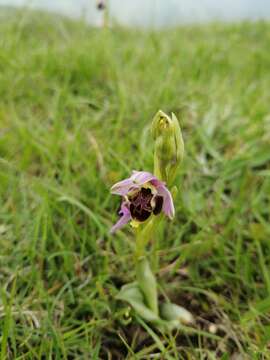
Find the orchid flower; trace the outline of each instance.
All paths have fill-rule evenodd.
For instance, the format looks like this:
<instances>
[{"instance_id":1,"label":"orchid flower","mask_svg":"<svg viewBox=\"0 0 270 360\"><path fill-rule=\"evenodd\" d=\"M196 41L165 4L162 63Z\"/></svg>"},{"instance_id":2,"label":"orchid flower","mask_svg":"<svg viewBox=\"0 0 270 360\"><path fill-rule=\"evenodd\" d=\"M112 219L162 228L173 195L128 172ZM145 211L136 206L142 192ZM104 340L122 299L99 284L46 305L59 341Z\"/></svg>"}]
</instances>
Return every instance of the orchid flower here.
<instances>
[{"instance_id":1,"label":"orchid flower","mask_svg":"<svg viewBox=\"0 0 270 360\"><path fill-rule=\"evenodd\" d=\"M121 289L116 298L128 303L141 318L156 325L159 329L166 330L181 328L183 324L192 324L193 316L188 310L176 304L171 303L168 298L164 303L159 301L157 280L155 274L158 270L158 257L157 252L159 235L162 234L164 217L158 215L163 214L172 220L175 212L172 195L175 197L177 190L175 183L176 172L183 159L184 151L184 144L179 123L175 115L170 116L159 109L153 120L151 129L154 142L154 174L144 171L133 171L130 177L114 184L110 193L121 196L121 204L119 212L120 218L111 229L111 233L113 233L128 223L135 227L142 226L134 232L135 238L134 256L135 264L136 281L125 285ZM148 247L152 238L154 248Z\"/></svg>"},{"instance_id":2,"label":"orchid flower","mask_svg":"<svg viewBox=\"0 0 270 360\"><path fill-rule=\"evenodd\" d=\"M154 175L149 172L141 171L133 171L130 177L113 185L110 192L113 194L122 196L122 201L119 213L120 218L116 224L111 228L111 233L113 233L129 222L136 228L141 223L149 219L153 213L153 215L157 215L163 212L168 218L173 219L175 211L172 196L165 183L157 179Z\"/></svg>"}]
</instances>

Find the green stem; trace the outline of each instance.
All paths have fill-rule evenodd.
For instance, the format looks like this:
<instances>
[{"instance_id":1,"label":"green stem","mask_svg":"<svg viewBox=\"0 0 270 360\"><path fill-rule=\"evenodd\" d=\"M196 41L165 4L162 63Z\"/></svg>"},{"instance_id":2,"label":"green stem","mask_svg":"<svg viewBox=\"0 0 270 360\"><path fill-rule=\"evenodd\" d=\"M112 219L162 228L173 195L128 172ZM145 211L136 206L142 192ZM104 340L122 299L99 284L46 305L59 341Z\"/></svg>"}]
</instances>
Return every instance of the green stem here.
<instances>
[{"instance_id":1,"label":"green stem","mask_svg":"<svg viewBox=\"0 0 270 360\"><path fill-rule=\"evenodd\" d=\"M154 271L158 271L159 267L159 259L158 255L159 245L160 234L163 232L164 216L160 215L156 220L155 229L155 237L152 252L151 258L152 260L152 264Z\"/></svg>"},{"instance_id":2,"label":"green stem","mask_svg":"<svg viewBox=\"0 0 270 360\"><path fill-rule=\"evenodd\" d=\"M136 231L136 252L135 254L136 260L141 257L146 255L146 247L149 242L153 237L153 233L155 224L154 218L151 218L146 224L139 226L137 230Z\"/></svg>"},{"instance_id":3,"label":"green stem","mask_svg":"<svg viewBox=\"0 0 270 360\"><path fill-rule=\"evenodd\" d=\"M135 258L136 262L140 257L145 255L144 239L143 238L141 235L141 231L138 227L138 229L136 229L136 237L135 235L136 243Z\"/></svg>"}]
</instances>

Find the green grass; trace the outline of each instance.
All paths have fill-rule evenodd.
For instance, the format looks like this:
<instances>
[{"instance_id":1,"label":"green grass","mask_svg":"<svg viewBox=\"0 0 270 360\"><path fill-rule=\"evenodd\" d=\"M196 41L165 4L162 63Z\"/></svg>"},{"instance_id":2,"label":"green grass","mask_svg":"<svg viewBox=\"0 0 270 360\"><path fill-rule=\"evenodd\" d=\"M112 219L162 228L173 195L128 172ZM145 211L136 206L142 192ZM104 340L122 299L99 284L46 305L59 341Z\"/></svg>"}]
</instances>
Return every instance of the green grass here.
<instances>
[{"instance_id":1,"label":"green grass","mask_svg":"<svg viewBox=\"0 0 270 360\"><path fill-rule=\"evenodd\" d=\"M0 339L1 359L241 359L268 359L270 336L270 221L270 23L189 26L154 33L116 28L105 31L51 17L23 13L0 22L0 285ZM115 220L119 198L110 196L109 189L114 182L127 176L132 169L151 170L153 145L149 131L150 120L159 108L167 112L174 111L180 119L186 147L186 155L177 180L180 190L176 204L176 220L167 225L164 238L159 245L161 271L157 275L161 287L173 301L188 308L196 317L195 331L162 334L136 317L131 321L127 305L114 299L121 285L134 279L133 255L134 241L129 227L111 237L107 232Z\"/></svg>"}]
</instances>

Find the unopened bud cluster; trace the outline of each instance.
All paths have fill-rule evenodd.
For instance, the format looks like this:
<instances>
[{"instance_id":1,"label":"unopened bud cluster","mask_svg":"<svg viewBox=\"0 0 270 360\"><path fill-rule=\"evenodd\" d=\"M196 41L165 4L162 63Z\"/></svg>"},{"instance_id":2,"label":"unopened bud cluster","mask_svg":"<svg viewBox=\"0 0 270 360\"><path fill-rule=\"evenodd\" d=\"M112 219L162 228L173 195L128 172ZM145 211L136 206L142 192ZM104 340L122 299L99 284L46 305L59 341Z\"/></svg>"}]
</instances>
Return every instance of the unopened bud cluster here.
<instances>
[{"instance_id":1,"label":"unopened bud cluster","mask_svg":"<svg viewBox=\"0 0 270 360\"><path fill-rule=\"evenodd\" d=\"M180 126L176 117L172 112L172 116L170 117L165 113L163 111L159 110L155 116L152 123L152 135L154 139L155 143L154 160L154 172L156 176L160 179L164 181L168 184L172 184L174 180L176 175L176 171L183 159L184 153L184 144L183 140Z\"/></svg>"}]
</instances>

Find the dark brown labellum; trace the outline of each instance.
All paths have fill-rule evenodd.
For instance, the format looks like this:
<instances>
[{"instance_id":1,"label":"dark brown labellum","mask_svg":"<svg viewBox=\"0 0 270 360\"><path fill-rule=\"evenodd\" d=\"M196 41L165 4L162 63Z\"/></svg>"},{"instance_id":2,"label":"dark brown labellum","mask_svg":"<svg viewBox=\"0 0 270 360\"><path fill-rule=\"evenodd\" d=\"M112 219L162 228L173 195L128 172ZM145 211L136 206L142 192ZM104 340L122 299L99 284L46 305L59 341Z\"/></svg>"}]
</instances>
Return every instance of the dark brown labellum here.
<instances>
[{"instance_id":1,"label":"dark brown labellum","mask_svg":"<svg viewBox=\"0 0 270 360\"><path fill-rule=\"evenodd\" d=\"M138 221L142 222L148 219L150 216L152 212L156 215L157 215L161 212L163 204L163 199L161 196L157 196L154 200L155 200L155 205L153 208L151 203L153 198L153 195L150 188L141 188L137 193L129 197L130 205L130 211L132 218Z\"/></svg>"},{"instance_id":2,"label":"dark brown labellum","mask_svg":"<svg viewBox=\"0 0 270 360\"><path fill-rule=\"evenodd\" d=\"M151 213L151 212L144 209L143 209L136 207L132 204L130 204L130 211L132 218L141 222L145 221L150 217Z\"/></svg>"},{"instance_id":3,"label":"dark brown labellum","mask_svg":"<svg viewBox=\"0 0 270 360\"><path fill-rule=\"evenodd\" d=\"M135 219L139 221L143 221L147 220L150 216L152 211L151 201L153 197L152 192L151 194L151 189L147 188L141 188L141 190L132 196L130 198L130 208L131 216Z\"/></svg>"},{"instance_id":4,"label":"dark brown labellum","mask_svg":"<svg viewBox=\"0 0 270 360\"><path fill-rule=\"evenodd\" d=\"M155 201L155 207L153 211L154 215L156 215L160 214L161 210L162 210L163 202L163 197L161 196L156 196Z\"/></svg>"}]
</instances>

